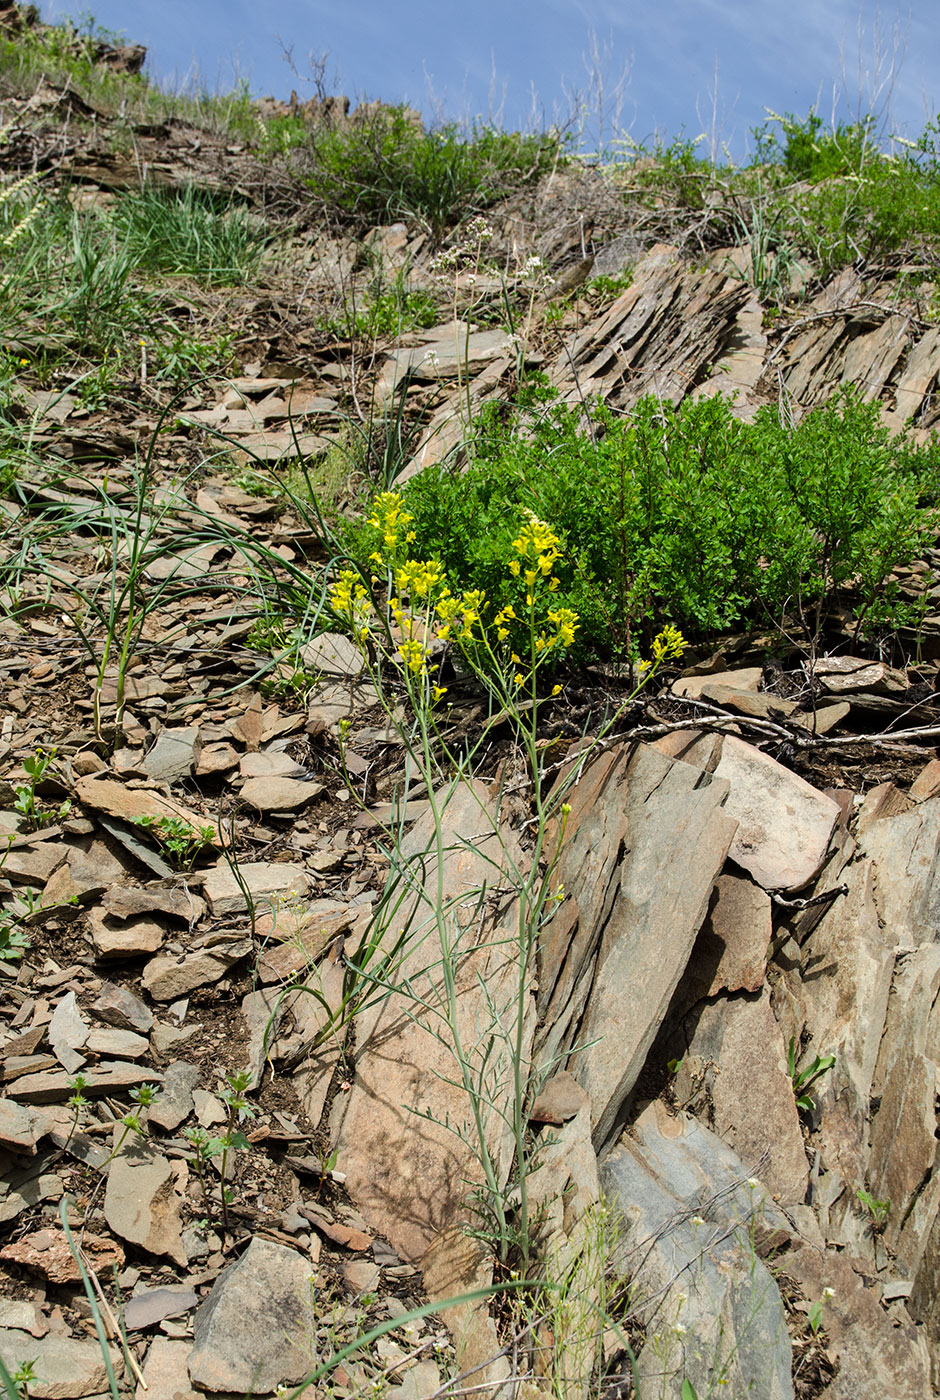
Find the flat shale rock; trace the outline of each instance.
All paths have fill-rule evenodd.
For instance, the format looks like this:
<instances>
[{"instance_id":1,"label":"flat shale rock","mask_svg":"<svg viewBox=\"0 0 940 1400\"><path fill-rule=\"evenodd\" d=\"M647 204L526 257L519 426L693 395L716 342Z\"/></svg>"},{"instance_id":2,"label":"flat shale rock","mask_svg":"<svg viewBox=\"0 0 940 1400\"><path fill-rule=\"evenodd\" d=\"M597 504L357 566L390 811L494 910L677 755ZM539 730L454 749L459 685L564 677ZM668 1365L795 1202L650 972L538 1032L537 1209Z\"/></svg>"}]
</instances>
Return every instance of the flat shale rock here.
<instances>
[{"instance_id":1,"label":"flat shale rock","mask_svg":"<svg viewBox=\"0 0 940 1400\"><path fill-rule=\"evenodd\" d=\"M302 867L293 863L259 862L239 864L239 877L262 913L275 901L306 894L310 886L309 877ZM222 862L204 874L202 887L212 916L217 918L246 912L245 896L227 863Z\"/></svg>"},{"instance_id":2,"label":"flat shale rock","mask_svg":"<svg viewBox=\"0 0 940 1400\"><path fill-rule=\"evenodd\" d=\"M317 1321L313 1296L310 1261L296 1251L256 1236L239 1260L222 1271L209 1296L194 1315L194 1343L188 1362L192 1384L200 1390L236 1392L241 1395L268 1395L281 1385L295 1385L312 1370L311 1348Z\"/></svg>"},{"instance_id":3,"label":"flat shale rock","mask_svg":"<svg viewBox=\"0 0 940 1400\"><path fill-rule=\"evenodd\" d=\"M332 1138L351 1199L375 1232L384 1236L404 1259L418 1260L441 1230L465 1218L468 1184L480 1176L472 1146L471 1105L463 1088L447 1080L459 1076L441 1047L412 998L395 993L357 1017L356 1070L350 1091L335 1096L331 1120ZM494 918L481 919L477 911L480 890L500 883L501 839L518 862L525 862L506 828L496 837L497 796L490 784L459 782L440 794L445 852L441 876L444 900L454 902L451 918L461 927L465 951L458 967L456 997L459 1032L465 1043L474 1044L492 1015L490 1007L508 1023L517 973L502 944L513 937L516 903L502 900ZM411 921L412 937L399 978L410 977L433 999L440 994L440 945L433 912L438 893L433 821L422 818L401 843L402 859L411 863L411 890L420 885L427 895L409 894L386 933L386 943ZM505 1126L492 1115L487 1138L499 1174L509 1169L510 1145ZM489 1068L502 1085L508 1083L509 1067L496 1048ZM527 1026L524 1053L529 1054Z\"/></svg>"},{"instance_id":4,"label":"flat shale rock","mask_svg":"<svg viewBox=\"0 0 940 1400\"><path fill-rule=\"evenodd\" d=\"M199 729L195 727L163 729L155 744L139 764L140 770L153 779L171 784L191 775L197 755L199 740Z\"/></svg>"},{"instance_id":5,"label":"flat shale rock","mask_svg":"<svg viewBox=\"0 0 940 1400\"><path fill-rule=\"evenodd\" d=\"M108 1376L102 1353L96 1341L75 1340L52 1333L40 1339L15 1329L0 1329L0 1353L9 1371L14 1372L22 1363L35 1362L36 1380L29 1382L28 1393L37 1400L80 1400L108 1391ZM120 1377L123 1365L119 1351L111 1347L109 1353L116 1377Z\"/></svg>"},{"instance_id":6,"label":"flat shale rock","mask_svg":"<svg viewBox=\"0 0 940 1400\"><path fill-rule=\"evenodd\" d=\"M148 1121L168 1132L172 1132L194 1111L193 1091L200 1083L200 1072L195 1066L185 1061L174 1061L168 1065L165 1071L161 1094L148 1111Z\"/></svg>"},{"instance_id":7,"label":"flat shale rock","mask_svg":"<svg viewBox=\"0 0 940 1400\"><path fill-rule=\"evenodd\" d=\"M121 1238L155 1255L168 1257L184 1268L187 1261L181 1238L180 1202L175 1189L175 1176L169 1160L148 1143L131 1136L110 1164L104 1202L104 1212L110 1229Z\"/></svg>"},{"instance_id":8,"label":"flat shale rock","mask_svg":"<svg viewBox=\"0 0 940 1400\"><path fill-rule=\"evenodd\" d=\"M187 995L198 988L219 981L233 965L252 952L251 940L239 934L208 934L204 945L183 956L162 955L152 958L146 966L141 981L145 990L156 1001L171 1002Z\"/></svg>"},{"instance_id":9,"label":"flat shale rock","mask_svg":"<svg viewBox=\"0 0 940 1400\"><path fill-rule=\"evenodd\" d=\"M18 1153L35 1154L40 1140L49 1130L49 1120L46 1116L8 1098L0 1098L0 1146Z\"/></svg>"},{"instance_id":10,"label":"flat shale rock","mask_svg":"<svg viewBox=\"0 0 940 1400\"><path fill-rule=\"evenodd\" d=\"M159 1080L163 1077L158 1071L121 1061L103 1061L87 1072L87 1082L83 1091L87 1097L119 1094L142 1083ZM24 1075L13 1081L7 1090L10 1096L23 1102L40 1104L64 1102L72 1092L70 1077L65 1071L51 1071Z\"/></svg>"},{"instance_id":11,"label":"flat shale rock","mask_svg":"<svg viewBox=\"0 0 940 1400\"><path fill-rule=\"evenodd\" d=\"M601 1163L601 1184L607 1199L621 1211L626 1232L614 1251L615 1266L632 1282L647 1340L637 1360L641 1392L679 1400L686 1379L700 1396L709 1394L715 1376L726 1379L729 1396L759 1395L764 1400L792 1400L791 1349L782 1302L774 1279L754 1251L752 1228L790 1228L758 1183L749 1186L742 1162L704 1127L685 1115L672 1116L658 1102L643 1110L632 1131Z\"/></svg>"},{"instance_id":12,"label":"flat shale rock","mask_svg":"<svg viewBox=\"0 0 940 1400\"><path fill-rule=\"evenodd\" d=\"M717 877L706 919L699 934L684 982L686 1005L702 997L713 997L724 991L758 992L763 985L772 930L772 907L769 895L748 877L726 871Z\"/></svg>"},{"instance_id":13,"label":"flat shale rock","mask_svg":"<svg viewBox=\"0 0 940 1400\"><path fill-rule=\"evenodd\" d=\"M152 1341L142 1368L143 1379L146 1386L138 1384L135 1400L204 1400L204 1395L191 1389L187 1364L192 1344L186 1340L176 1340L157 1335Z\"/></svg>"},{"instance_id":14,"label":"flat shale rock","mask_svg":"<svg viewBox=\"0 0 940 1400\"><path fill-rule=\"evenodd\" d=\"M148 917L143 917L117 922L99 906L89 911L88 926L97 957L103 961L149 956L157 953L162 946L165 938L165 931L163 924Z\"/></svg>"},{"instance_id":15,"label":"flat shale rock","mask_svg":"<svg viewBox=\"0 0 940 1400\"><path fill-rule=\"evenodd\" d=\"M909 688L906 674L883 663L850 656L818 658L813 669L825 689L832 694L853 694L857 692L868 692L878 695L903 695Z\"/></svg>"},{"instance_id":16,"label":"flat shale rock","mask_svg":"<svg viewBox=\"0 0 940 1400\"><path fill-rule=\"evenodd\" d=\"M75 785L75 796L82 805L133 826L144 816L158 820L165 817L182 819L194 829L214 825L190 810L150 789L129 787L116 779L88 776L78 778Z\"/></svg>"},{"instance_id":17,"label":"flat shale rock","mask_svg":"<svg viewBox=\"0 0 940 1400\"><path fill-rule=\"evenodd\" d=\"M187 888L180 876L180 882L175 885L143 888L121 885L110 888L101 902L106 913L120 919L128 920L147 915L162 914L169 918L189 924L197 923L205 911L205 903L200 897Z\"/></svg>"},{"instance_id":18,"label":"flat shale rock","mask_svg":"<svg viewBox=\"0 0 940 1400\"><path fill-rule=\"evenodd\" d=\"M835 802L759 750L733 736L724 737L721 758L714 773L731 787L725 809L739 824L729 855L765 889L788 892L802 889L820 873L839 812Z\"/></svg>"},{"instance_id":19,"label":"flat shale rock","mask_svg":"<svg viewBox=\"0 0 940 1400\"><path fill-rule=\"evenodd\" d=\"M306 806L324 791L323 784L302 781L286 776L260 776L247 778L241 787L239 795L242 800L262 812L290 812L299 810Z\"/></svg>"},{"instance_id":20,"label":"flat shale rock","mask_svg":"<svg viewBox=\"0 0 940 1400\"><path fill-rule=\"evenodd\" d=\"M109 982L103 982L98 997L90 1008L98 1019L115 1028L146 1034L153 1028L153 1015L142 1000L128 988Z\"/></svg>"},{"instance_id":21,"label":"flat shale rock","mask_svg":"<svg viewBox=\"0 0 940 1400\"><path fill-rule=\"evenodd\" d=\"M540 1019L550 1030L541 1050L547 1059L558 1053L560 1024L581 1019L577 1037L586 1047L574 1062L579 1080L591 1097L595 1147L600 1151L613 1134L624 1103L631 1092L688 961L707 908L712 887L734 837L735 823L723 809L729 786L641 744L636 750L597 758L571 793L567 837L557 872L566 896L543 936Z\"/></svg>"},{"instance_id":22,"label":"flat shale rock","mask_svg":"<svg viewBox=\"0 0 940 1400\"><path fill-rule=\"evenodd\" d=\"M766 989L759 999L721 999L702 1008L692 1029L687 1018L684 1031L690 1037L674 1082L678 1101L686 1105L704 1090L708 1097L711 1127L741 1159L749 1173L760 1178L782 1204L800 1204L804 1200L808 1183L808 1164L782 1037Z\"/></svg>"}]
</instances>

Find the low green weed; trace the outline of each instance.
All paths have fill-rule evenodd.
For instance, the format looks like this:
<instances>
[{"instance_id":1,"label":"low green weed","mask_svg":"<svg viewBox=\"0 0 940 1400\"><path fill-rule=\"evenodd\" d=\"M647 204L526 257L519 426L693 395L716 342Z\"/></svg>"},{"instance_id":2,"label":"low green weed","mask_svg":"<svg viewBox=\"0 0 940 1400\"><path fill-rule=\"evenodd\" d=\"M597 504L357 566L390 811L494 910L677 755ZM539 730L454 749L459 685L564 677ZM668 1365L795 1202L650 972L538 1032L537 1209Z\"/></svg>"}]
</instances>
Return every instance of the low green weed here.
<instances>
[{"instance_id":1,"label":"low green weed","mask_svg":"<svg viewBox=\"0 0 940 1400\"><path fill-rule=\"evenodd\" d=\"M809 1088L832 1069L836 1062L836 1057L832 1055L822 1056L816 1055L810 1064L800 1071L797 1066L797 1053L798 1049L796 1037L791 1037L788 1049L787 1070L792 1083L798 1110L809 1113L815 1112L815 1102L808 1092Z\"/></svg>"},{"instance_id":2,"label":"low green weed","mask_svg":"<svg viewBox=\"0 0 940 1400\"><path fill-rule=\"evenodd\" d=\"M35 754L23 760L23 768L27 776L28 783L15 788L14 809L19 813L23 827L26 831L36 831L64 820L71 808L71 802L67 799L56 805L44 805L37 796L37 789L53 768L58 750L54 747L47 751L37 747Z\"/></svg>"},{"instance_id":3,"label":"low green weed","mask_svg":"<svg viewBox=\"0 0 940 1400\"><path fill-rule=\"evenodd\" d=\"M434 298L428 291L408 288L406 271L400 270L389 283L379 272L365 291L364 297L360 303L352 293L346 296L342 315L323 321L323 329L333 335L349 339L363 339L392 338L435 325L441 316Z\"/></svg>"},{"instance_id":4,"label":"low green weed","mask_svg":"<svg viewBox=\"0 0 940 1400\"><path fill-rule=\"evenodd\" d=\"M913 558L935 529L935 511L926 507L937 453L914 454L882 426L877 407L847 391L793 428L767 408L749 425L734 418L730 402L718 397L673 407L647 397L628 415L616 417L602 407L568 408L536 381L514 415L501 407L478 418L467 470L457 474L445 465L428 468L408 483L403 496L424 546L459 587L480 590L498 607L524 605L524 581L506 574L504 563L527 509L552 520L563 542L557 598L582 619L575 655L638 655L668 621L693 638L739 624L795 619L809 641L818 637L840 592L852 586L857 596L856 629L898 626L911 612L892 579L892 570ZM346 527L346 545L365 569L376 544L376 530L366 522Z\"/></svg>"},{"instance_id":5,"label":"low green weed","mask_svg":"<svg viewBox=\"0 0 940 1400\"><path fill-rule=\"evenodd\" d=\"M135 819L136 824L152 834L163 852L180 871L191 871L199 856L214 844L216 833L211 826L195 828L181 818L166 816L158 818L144 815Z\"/></svg>"},{"instance_id":6,"label":"low green weed","mask_svg":"<svg viewBox=\"0 0 940 1400\"><path fill-rule=\"evenodd\" d=\"M200 1184L206 1216L211 1223L215 1218L213 1195L208 1182L212 1159L219 1158L221 1223L227 1230L229 1222L229 1210L233 1197L229 1182L229 1170L232 1153L250 1149L250 1143L238 1125L255 1117L255 1110L246 1098L251 1075L246 1071L232 1071L226 1077L225 1087L219 1092L226 1109L226 1118L221 1134L210 1136L202 1126L183 1130L183 1134L190 1144L193 1153L192 1160Z\"/></svg>"},{"instance_id":7,"label":"low green weed","mask_svg":"<svg viewBox=\"0 0 940 1400\"><path fill-rule=\"evenodd\" d=\"M891 1207L891 1201L879 1199L866 1189L860 1188L856 1193L858 1201L869 1212L874 1230L879 1231L884 1229Z\"/></svg>"}]
</instances>

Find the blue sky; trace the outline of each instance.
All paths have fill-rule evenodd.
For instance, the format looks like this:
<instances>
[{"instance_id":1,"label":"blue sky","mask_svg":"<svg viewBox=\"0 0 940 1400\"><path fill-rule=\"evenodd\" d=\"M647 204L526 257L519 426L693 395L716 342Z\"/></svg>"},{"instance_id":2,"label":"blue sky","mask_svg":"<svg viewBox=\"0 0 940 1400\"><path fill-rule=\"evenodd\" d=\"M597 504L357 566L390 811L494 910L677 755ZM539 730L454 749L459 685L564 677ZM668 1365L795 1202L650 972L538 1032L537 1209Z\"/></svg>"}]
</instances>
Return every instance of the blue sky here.
<instances>
[{"instance_id":1,"label":"blue sky","mask_svg":"<svg viewBox=\"0 0 940 1400\"><path fill-rule=\"evenodd\" d=\"M309 55L327 55L328 90L358 97L410 102L426 114L462 119L500 114L505 126L529 125L533 112L548 121L582 110L587 148L621 129L638 142L659 135L706 133L706 147L726 142L737 160L747 151L750 129L764 119L764 108L804 115L815 102L824 118L852 116L873 106L886 111L887 129L903 136L917 135L940 108L940 29L937 0L916 0L903 6L889 0L595 0L345 0L157 0L91 0L95 21L149 47L147 72L162 83L179 84L195 75L209 90L228 89L241 77L255 94L311 96ZM82 17L89 5L50 0L40 6L44 18ZM592 74L602 74L606 100L600 103ZM292 73L284 52L290 51L299 74Z\"/></svg>"}]
</instances>

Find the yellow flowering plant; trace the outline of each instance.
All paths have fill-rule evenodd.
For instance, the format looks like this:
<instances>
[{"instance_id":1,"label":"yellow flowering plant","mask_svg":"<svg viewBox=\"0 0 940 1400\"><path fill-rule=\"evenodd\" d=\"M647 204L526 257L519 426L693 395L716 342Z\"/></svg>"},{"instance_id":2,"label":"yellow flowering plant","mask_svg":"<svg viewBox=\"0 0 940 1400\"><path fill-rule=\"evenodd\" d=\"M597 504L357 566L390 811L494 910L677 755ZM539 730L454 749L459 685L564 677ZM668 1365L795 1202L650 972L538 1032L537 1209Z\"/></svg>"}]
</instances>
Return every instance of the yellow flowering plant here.
<instances>
[{"instance_id":1,"label":"yellow flowering plant","mask_svg":"<svg viewBox=\"0 0 940 1400\"><path fill-rule=\"evenodd\" d=\"M503 856L492 878L516 902L510 951L514 972L511 1004L495 1004L484 991L489 1017L472 1045L460 1033L457 999L458 969L468 953L467 934L453 902L423 893L425 917L415 928L391 932L388 921L379 920L348 964L360 986L343 999L347 1015L376 996L402 995L411 1016L446 1046L456 1065L453 1081L467 1091L468 1123L445 1125L471 1143L480 1169L480 1187L474 1194L481 1229L503 1266L516 1254L526 1268L531 1247L527 1178L531 1168L527 1110L554 1065L533 1065L528 1058L526 1028L538 934L564 896L555 879L569 808L566 800L582 764L549 783L539 740L540 710L560 697L562 683L547 688L542 673L561 665L581 625L573 608L555 604L562 541L546 522L527 511L505 567L525 585L524 604L493 609L482 589L452 592L440 561L412 557L413 521L396 492L378 495L368 522L373 533L372 580L348 566L338 570L327 597L333 614L358 645L378 695L405 748L408 768L422 781L436 833L429 849L416 855L420 870L407 874L392 830L390 887L384 899L397 911L404 897L393 893L396 879L421 900L425 865L442 870L446 853L444 812L457 787L464 784L485 814ZM532 810L524 859L520 857L517 836L510 835L472 778L481 745L495 722L508 723L524 756ZM489 697L489 719L476 736L451 739L444 668L455 652ZM657 637L636 689L682 652L683 639L669 626ZM430 936L432 941L427 988L418 992L412 969L403 970L408 950ZM498 1134L510 1132L515 1162L508 1183L501 1174L493 1145ZM579 750L583 757L615 724L619 711ZM394 703L396 690L407 698L407 714ZM476 892L483 908L486 889Z\"/></svg>"}]
</instances>

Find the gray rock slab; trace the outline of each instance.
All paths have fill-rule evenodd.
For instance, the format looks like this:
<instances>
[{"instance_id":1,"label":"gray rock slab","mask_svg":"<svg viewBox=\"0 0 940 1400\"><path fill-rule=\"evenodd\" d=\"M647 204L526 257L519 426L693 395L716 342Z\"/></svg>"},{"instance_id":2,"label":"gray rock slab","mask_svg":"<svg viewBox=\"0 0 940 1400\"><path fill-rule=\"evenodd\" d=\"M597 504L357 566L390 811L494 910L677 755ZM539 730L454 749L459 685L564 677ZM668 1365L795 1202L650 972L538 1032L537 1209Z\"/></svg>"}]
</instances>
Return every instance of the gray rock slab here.
<instances>
[{"instance_id":1,"label":"gray rock slab","mask_svg":"<svg viewBox=\"0 0 940 1400\"><path fill-rule=\"evenodd\" d=\"M29 1383L28 1394L36 1400L77 1400L98 1395L108 1390L108 1378L104 1358L96 1341L74 1340L51 1332L41 1339L19 1329L0 1329L0 1353L9 1371L14 1372L22 1363L35 1362L36 1380ZM123 1373L123 1363L119 1351L111 1346L108 1353L117 1378Z\"/></svg>"},{"instance_id":2,"label":"gray rock slab","mask_svg":"<svg viewBox=\"0 0 940 1400\"><path fill-rule=\"evenodd\" d=\"M190 1387L187 1361L191 1350L191 1341L156 1336L151 1343L142 1367L144 1385L138 1384L135 1400L203 1400L202 1396Z\"/></svg>"},{"instance_id":3,"label":"gray rock slab","mask_svg":"<svg viewBox=\"0 0 940 1400\"><path fill-rule=\"evenodd\" d=\"M766 890L799 891L817 876L822 867L840 810L834 801L754 747L732 736L725 736L716 774L730 785L726 810L739 824L730 851L730 856Z\"/></svg>"},{"instance_id":4,"label":"gray rock slab","mask_svg":"<svg viewBox=\"0 0 940 1400\"><path fill-rule=\"evenodd\" d=\"M546 987L581 983L585 1001L577 1038L584 1046L574 1065L579 1081L591 1097L596 1150L600 1151L611 1136L625 1102L631 1092L689 958L706 911L715 878L724 863L736 826L723 809L729 786L641 744L634 752L598 758L571 793L566 842L557 872L566 894L543 939L542 981ZM539 1018L552 1025L551 1002ZM664 875L681 869L681 880Z\"/></svg>"},{"instance_id":5,"label":"gray rock slab","mask_svg":"<svg viewBox=\"0 0 940 1400\"><path fill-rule=\"evenodd\" d=\"M170 1002L189 995L194 990L220 980L233 965L252 952L251 940L238 935L216 938L211 944L181 957L162 955L153 958L148 962L141 979L143 987L155 1001Z\"/></svg>"},{"instance_id":6,"label":"gray rock slab","mask_svg":"<svg viewBox=\"0 0 940 1400\"><path fill-rule=\"evenodd\" d=\"M440 1230L467 1217L468 1183L480 1179L474 1150L471 1104L462 1086L447 1081L457 1077L438 1039L423 1021L412 997L395 994L358 1014L355 1073L349 1092L335 1096L330 1126L348 1193L373 1230L387 1239L403 1258L418 1260ZM526 861L506 828L495 836L496 794L488 784L456 782L440 794L445 854L440 875L445 900L455 902L446 937L462 937L464 950L457 973L457 1034L468 1044L475 1044L493 1011L508 1025L515 1004L516 968L504 945L513 936L515 905L507 899L498 906L495 923L476 914L481 891L501 882L502 840L518 863ZM411 928L412 936L398 979L413 978L433 998L441 994L440 939L433 910L439 894L434 822L425 816L400 843L401 858L410 864L410 886L400 887L406 897L385 935L387 947L400 927ZM510 1145L505 1126L494 1113L487 1126L489 1148L500 1172L508 1171ZM495 1044L488 1069L504 1096L512 1075L504 1047ZM529 1024L523 1026L524 1054L528 1054ZM411 895L416 885L429 893Z\"/></svg>"},{"instance_id":7,"label":"gray rock slab","mask_svg":"<svg viewBox=\"0 0 940 1400\"><path fill-rule=\"evenodd\" d=\"M69 991L57 1004L47 1030L47 1038L57 1058L70 1073L74 1073L84 1062L84 1057L76 1052L85 1045L89 1032L89 1025L79 1010L75 991Z\"/></svg>"},{"instance_id":8,"label":"gray rock slab","mask_svg":"<svg viewBox=\"0 0 940 1400\"><path fill-rule=\"evenodd\" d=\"M143 1001L128 988L109 982L103 982L97 1000L91 1005L91 1010L98 1019L113 1027L145 1034L149 1033L153 1025L153 1016Z\"/></svg>"},{"instance_id":9,"label":"gray rock slab","mask_svg":"<svg viewBox=\"0 0 940 1400\"><path fill-rule=\"evenodd\" d=\"M9 1098L1 1098L0 1103L0 1146L18 1153L35 1154L40 1140L50 1129L50 1121L47 1116Z\"/></svg>"},{"instance_id":10,"label":"gray rock slab","mask_svg":"<svg viewBox=\"0 0 940 1400\"><path fill-rule=\"evenodd\" d=\"M814 675L820 679L825 689L833 694L848 694L865 691L881 695L902 694L909 688L906 674L883 663L850 656L818 658L814 666Z\"/></svg>"},{"instance_id":11,"label":"gray rock slab","mask_svg":"<svg viewBox=\"0 0 940 1400\"><path fill-rule=\"evenodd\" d=\"M147 915L162 914L174 920L191 925L199 921L205 911L205 902L185 885L181 877L177 877L176 884L165 886L133 887L126 885L119 885L111 888L102 900L103 907L108 914L116 918L127 920Z\"/></svg>"},{"instance_id":12,"label":"gray rock slab","mask_svg":"<svg viewBox=\"0 0 940 1400\"><path fill-rule=\"evenodd\" d=\"M199 741L199 728L189 727L164 729L159 735L155 744L139 764L140 769L154 780L170 783L176 782L192 775Z\"/></svg>"},{"instance_id":13,"label":"gray rock slab","mask_svg":"<svg viewBox=\"0 0 940 1400\"><path fill-rule=\"evenodd\" d=\"M892 931L896 944L911 947L935 940L940 922L940 798L930 798L909 811L874 821L859 834L859 854L874 860L877 870L875 897L881 918Z\"/></svg>"},{"instance_id":14,"label":"gray rock slab","mask_svg":"<svg viewBox=\"0 0 940 1400\"><path fill-rule=\"evenodd\" d=\"M175 1188L176 1179L169 1160L148 1143L132 1136L110 1164L104 1202L104 1212L110 1229L121 1238L155 1255L168 1257L184 1267L187 1261L181 1238L180 1201Z\"/></svg>"},{"instance_id":15,"label":"gray rock slab","mask_svg":"<svg viewBox=\"0 0 940 1400\"><path fill-rule=\"evenodd\" d=\"M274 750L244 753L239 762L239 772L243 778L279 777L298 778L306 769L285 753Z\"/></svg>"},{"instance_id":16,"label":"gray rock slab","mask_svg":"<svg viewBox=\"0 0 940 1400\"><path fill-rule=\"evenodd\" d=\"M252 777L245 780L239 794L242 800L262 812L289 812L299 810L306 806L325 790L322 784L298 780L290 777L269 776L265 777Z\"/></svg>"},{"instance_id":17,"label":"gray rock slab","mask_svg":"<svg viewBox=\"0 0 940 1400\"><path fill-rule=\"evenodd\" d=\"M301 655L305 669L326 678L353 678L360 674L365 664L360 649L344 634L323 633L304 646Z\"/></svg>"},{"instance_id":18,"label":"gray rock slab","mask_svg":"<svg viewBox=\"0 0 940 1400\"><path fill-rule=\"evenodd\" d=\"M149 1121L167 1132L174 1132L193 1110L193 1091L200 1082L200 1073L196 1066L184 1061L174 1061L168 1065L165 1071L161 1094L149 1110Z\"/></svg>"},{"instance_id":19,"label":"gray rock slab","mask_svg":"<svg viewBox=\"0 0 940 1400\"><path fill-rule=\"evenodd\" d=\"M188 1362L192 1384L200 1390L237 1392L242 1395L270 1394L280 1385L297 1384L312 1370L311 1348L317 1321L310 1261L296 1251L256 1236L238 1261L222 1270L207 1300L197 1310L194 1320L194 1343Z\"/></svg>"},{"instance_id":20,"label":"gray rock slab","mask_svg":"<svg viewBox=\"0 0 940 1400\"><path fill-rule=\"evenodd\" d=\"M147 1054L150 1048L148 1039L134 1032L113 1028L100 1028L90 1030L86 1043L86 1048L89 1054L111 1058L137 1060Z\"/></svg>"},{"instance_id":21,"label":"gray rock slab","mask_svg":"<svg viewBox=\"0 0 940 1400\"><path fill-rule=\"evenodd\" d=\"M103 961L109 961L154 955L162 946L166 935L163 923L146 916L125 921L118 921L105 913L103 907L97 906L88 913L88 927L97 957Z\"/></svg>"},{"instance_id":22,"label":"gray rock slab","mask_svg":"<svg viewBox=\"0 0 940 1400\"><path fill-rule=\"evenodd\" d=\"M116 779L88 776L76 779L75 792L77 800L84 806L131 826L142 817L151 817L157 820L163 817L175 817L183 820L194 829L210 826L214 828L214 824L193 811L153 790L129 787Z\"/></svg>"},{"instance_id":23,"label":"gray rock slab","mask_svg":"<svg viewBox=\"0 0 940 1400\"><path fill-rule=\"evenodd\" d=\"M309 891L310 881L302 866L290 863L259 862L239 864L239 878L262 913L270 909L276 902L305 894ZM203 878L203 890L213 918L246 912L247 907L245 894L228 865L223 862L206 872Z\"/></svg>"},{"instance_id":24,"label":"gray rock slab","mask_svg":"<svg viewBox=\"0 0 940 1400\"><path fill-rule=\"evenodd\" d=\"M234 746L228 743L221 742L204 746L200 752L195 767L195 776L206 776L230 771L238 765L239 759L239 753Z\"/></svg>"},{"instance_id":25,"label":"gray rock slab","mask_svg":"<svg viewBox=\"0 0 940 1400\"><path fill-rule=\"evenodd\" d=\"M808 1164L782 1035L771 1009L769 993L765 990L758 999L732 998L719 1000L700 1009L693 1031L687 1020L684 1030L690 1038L674 1082L678 1102L686 1104L705 1090L709 1098L711 1127L734 1151L751 1174L760 1178L783 1205L803 1202L808 1184Z\"/></svg>"},{"instance_id":26,"label":"gray rock slab","mask_svg":"<svg viewBox=\"0 0 940 1400\"><path fill-rule=\"evenodd\" d=\"M146 1082L159 1081L163 1077L158 1071L123 1061L103 1061L86 1072L87 1082L83 1091L87 1097L99 1097L121 1092ZM68 1098L72 1091L70 1077L66 1072L51 1071L21 1076L12 1082L7 1091L10 1096L22 1102L40 1104L61 1102Z\"/></svg>"},{"instance_id":27,"label":"gray rock slab","mask_svg":"<svg viewBox=\"0 0 940 1400\"><path fill-rule=\"evenodd\" d=\"M781 1297L773 1277L754 1251L753 1229L787 1224L759 1184L749 1185L741 1161L702 1126L686 1116L671 1117L662 1104L652 1104L638 1118L635 1135L627 1137L601 1161L601 1185L606 1198L621 1215L625 1233L615 1248L615 1266L631 1281L633 1298L646 1327L646 1341L637 1361L641 1393L679 1400L686 1379L699 1395L707 1395L716 1376L726 1380L728 1395L759 1395L767 1400L792 1400L791 1349Z\"/></svg>"},{"instance_id":28,"label":"gray rock slab","mask_svg":"<svg viewBox=\"0 0 940 1400\"><path fill-rule=\"evenodd\" d=\"M124 1309L124 1321L129 1331L141 1330L154 1326L165 1318L177 1316L194 1308L199 1303L199 1295L192 1289L185 1286L145 1288L134 1294L126 1303Z\"/></svg>"},{"instance_id":29,"label":"gray rock slab","mask_svg":"<svg viewBox=\"0 0 940 1400\"><path fill-rule=\"evenodd\" d=\"M701 698L705 687L715 685L752 693L758 693L763 677L763 667L749 667L693 676L682 676L675 681L671 687L673 695L689 698Z\"/></svg>"}]
</instances>

